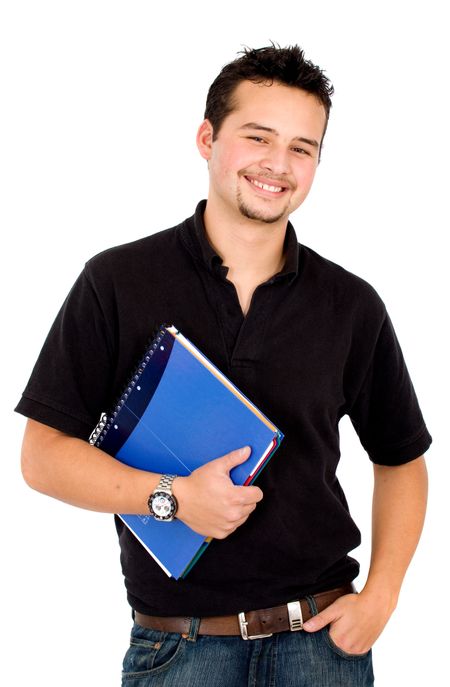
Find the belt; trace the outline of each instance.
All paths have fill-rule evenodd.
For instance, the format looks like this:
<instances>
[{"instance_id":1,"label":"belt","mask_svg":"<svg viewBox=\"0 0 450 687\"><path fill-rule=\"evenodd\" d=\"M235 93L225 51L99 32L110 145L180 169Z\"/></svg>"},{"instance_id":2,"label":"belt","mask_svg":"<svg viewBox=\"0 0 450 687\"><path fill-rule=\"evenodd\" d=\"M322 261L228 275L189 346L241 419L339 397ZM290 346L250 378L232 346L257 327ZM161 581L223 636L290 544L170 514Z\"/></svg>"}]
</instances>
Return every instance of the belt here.
<instances>
[{"instance_id":1,"label":"belt","mask_svg":"<svg viewBox=\"0 0 450 687\"><path fill-rule=\"evenodd\" d=\"M274 633L301 630L304 622L313 616L306 597L280 606L231 615L201 618L197 634L225 636L241 635L243 639L255 639L270 636ZM135 611L134 619L137 624L143 627L159 631L189 635L192 617L166 617L146 615ZM319 613L341 596L356 592L352 583L338 588L312 595Z\"/></svg>"}]
</instances>

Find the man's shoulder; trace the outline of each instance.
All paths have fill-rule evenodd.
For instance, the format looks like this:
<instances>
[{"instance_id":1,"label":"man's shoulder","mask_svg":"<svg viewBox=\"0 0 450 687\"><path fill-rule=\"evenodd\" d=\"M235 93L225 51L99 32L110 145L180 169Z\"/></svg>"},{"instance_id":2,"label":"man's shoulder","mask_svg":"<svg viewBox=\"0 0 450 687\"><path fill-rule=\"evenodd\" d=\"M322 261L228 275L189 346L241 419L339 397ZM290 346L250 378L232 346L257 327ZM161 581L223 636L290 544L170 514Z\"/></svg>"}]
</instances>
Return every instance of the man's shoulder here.
<instances>
[{"instance_id":1,"label":"man's shoulder","mask_svg":"<svg viewBox=\"0 0 450 687\"><path fill-rule=\"evenodd\" d=\"M110 247L91 257L86 264L89 270L95 272L107 269L114 269L126 266L137 266L140 264L148 264L148 260L155 256L162 258L167 253L171 253L179 243L177 236L180 225L156 232L148 236L118 245Z\"/></svg>"},{"instance_id":2,"label":"man's shoulder","mask_svg":"<svg viewBox=\"0 0 450 687\"><path fill-rule=\"evenodd\" d=\"M342 301L348 305L377 308L380 312L384 312L385 306L378 292L368 281L337 263L321 255L309 247L301 245L302 266L308 281L312 287L320 292L325 292L332 296L334 301Z\"/></svg>"}]
</instances>

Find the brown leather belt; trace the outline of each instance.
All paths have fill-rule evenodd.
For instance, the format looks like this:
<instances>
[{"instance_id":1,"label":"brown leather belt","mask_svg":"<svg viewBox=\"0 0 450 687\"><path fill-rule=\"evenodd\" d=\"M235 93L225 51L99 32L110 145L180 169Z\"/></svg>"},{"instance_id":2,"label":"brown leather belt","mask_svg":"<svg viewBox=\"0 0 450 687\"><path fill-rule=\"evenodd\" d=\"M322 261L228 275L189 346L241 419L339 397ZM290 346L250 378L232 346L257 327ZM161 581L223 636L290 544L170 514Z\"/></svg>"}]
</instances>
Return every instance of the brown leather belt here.
<instances>
[{"instance_id":1,"label":"brown leather belt","mask_svg":"<svg viewBox=\"0 0 450 687\"><path fill-rule=\"evenodd\" d=\"M207 635L241 635L243 639L253 639L269 636L274 633L301 630L304 624L312 615L308 602L305 598L280 606L241 613L234 615L211 617L205 617L200 620L198 634ZM188 635L191 624L191 617L165 617L145 615L136 611L134 619L137 624L146 628L164 632L170 632ZM354 585L348 585L314 595L312 595L319 613L341 596L355 592Z\"/></svg>"}]
</instances>

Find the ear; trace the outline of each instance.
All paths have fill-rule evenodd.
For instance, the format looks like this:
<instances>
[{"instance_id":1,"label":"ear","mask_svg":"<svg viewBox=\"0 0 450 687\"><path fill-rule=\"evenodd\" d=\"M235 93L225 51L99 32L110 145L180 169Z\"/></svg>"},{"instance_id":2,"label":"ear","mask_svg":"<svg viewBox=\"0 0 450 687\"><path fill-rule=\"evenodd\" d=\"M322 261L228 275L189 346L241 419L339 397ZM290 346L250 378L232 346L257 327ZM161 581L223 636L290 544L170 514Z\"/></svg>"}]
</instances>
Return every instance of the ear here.
<instances>
[{"instance_id":1,"label":"ear","mask_svg":"<svg viewBox=\"0 0 450 687\"><path fill-rule=\"evenodd\" d=\"M205 119L200 126L196 138L197 146L201 156L206 160L209 160L211 156L213 139L213 129L212 125L208 119Z\"/></svg>"}]
</instances>

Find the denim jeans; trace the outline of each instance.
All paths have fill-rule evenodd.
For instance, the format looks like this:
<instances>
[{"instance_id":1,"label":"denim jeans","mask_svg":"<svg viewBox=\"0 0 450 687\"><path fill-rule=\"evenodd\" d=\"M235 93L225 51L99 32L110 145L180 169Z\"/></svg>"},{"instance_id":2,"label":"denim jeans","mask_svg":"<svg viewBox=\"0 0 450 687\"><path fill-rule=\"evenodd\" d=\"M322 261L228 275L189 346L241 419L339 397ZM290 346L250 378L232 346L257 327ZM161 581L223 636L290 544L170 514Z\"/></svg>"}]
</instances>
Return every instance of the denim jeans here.
<instances>
[{"instance_id":1,"label":"denim jeans","mask_svg":"<svg viewBox=\"0 0 450 687\"><path fill-rule=\"evenodd\" d=\"M122 687L374 687L371 651L362 655L349 655L336 646L331 639L326 628L315 633L308 633L304 631L278 633L268 638L244 641L240 636L223 636L197 635L198 619L193 619L189 636L146 629L136 624L133 626L130 645L123 662ZM311 598L310 605L315 605Z\"/></svg>"}]
</instances>

